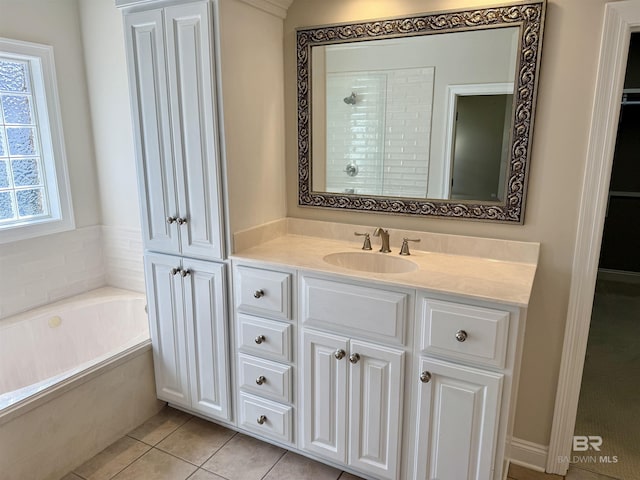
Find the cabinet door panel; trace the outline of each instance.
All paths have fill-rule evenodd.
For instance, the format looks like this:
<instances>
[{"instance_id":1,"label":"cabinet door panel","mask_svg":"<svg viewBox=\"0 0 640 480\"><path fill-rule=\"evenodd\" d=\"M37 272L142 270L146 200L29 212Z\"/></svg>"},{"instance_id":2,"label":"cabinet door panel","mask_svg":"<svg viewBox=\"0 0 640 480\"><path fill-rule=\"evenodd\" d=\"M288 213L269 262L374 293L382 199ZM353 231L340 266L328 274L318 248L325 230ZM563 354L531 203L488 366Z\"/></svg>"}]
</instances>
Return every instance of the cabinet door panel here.
<instances>
[{"instance_id":1,"label":"cabinet door panel","mask_svg":"<svg viewBox=\"0 0 640 480\"><path fill-rule=\"evenodd\" d=\"M400 456L402 407L403 403L404 355L403 351L351 340L350 353L359 355L359 362L350 364L350 397L351 401L349 465L378 477L392 479L398 478L399 461Z\"/></svg>"},{"instance_id":2,"label":"cabinet door panel","mask_svg":"<svg viewBox=\"0 0 640 480\"><path fill-rule=\"evenodd\" d=\"M190 273L184 278L185 308L187 323L188 344L191 349L190 355L192 365L190 374L191 384L192 408L208 415L227 420L230 418L229 405L229 387L226 344L227 328L225 301L225 265L184 259L184 269Z\"/></svg>"},{"instance_id":3,"label":"cabinet door panel","mask_svg":"<svg viewBox=\"0 0 640 480\"><path fill-rule=\"evenodd\" d=\"M172 273L172 269L180 266L180 258L166 255L148 254L145 258L145 271L147 290L148 312L153 349L155 375L157 392L158 397L166 401L186 407L190 406L190 394L188 386L188 365L186 345L186 332L182 296L182 280L180 276Z\"/></svg>"},{"instance_id":4,"label":"cabinet door panel","mask_svg":"<svg viewBox=\"0 0 640 480\"><path fill-rule=\"evenodd\" d=\"M347 356L339 360L334 354L338 349L348 353L348 342L345 338L324 333L305 331L303 335L303 382L304 386L302 406L303 416L303 448L333 460L344 463L346 459L347 377Z\"/></svg>"},{"instance_id":5,"label":"cabinet door panel","mask_svg":"<svg viewBox=\"0 0 640 480\"><path fill-rule=\"evenodd\" d=\"M167 218L177 216L177 205L171 143L171 134L168 122L169 116L162 15L160 9L124 15L128 63L128 70L135 141L138 179L141 203L141 221L145 245L148 250L170 253L179 253L179 238L176 224L167 223Z\"/></svg>"},{"instance_id":6,"label":"cabinet door panel","mask_svg":"<svg viewBox=\"0 0 640 480\"><path fill-rule=\"evenodd\" d=\"M215 113L215 87L211 52L214 48L208 11L208 1L165 8L169 91L171 117L179 208L179 216L186 218L187 222L179 227L183 255L207 259L219 259L223 257L222 242L222 225L217 127Z\"/></svg>"},{"instance_id":7,"label":"cabinet door panel","mask_svg":"<svg viewBox=\"0 0 640 480\"><path fill-rule=\"evenodd\" d=\"M414 462L416 479L425 480L435 478L442 480L493 480L494 457L498 424L503 375L432 359L420 358L420 372L430 372L431 376L429 383L420 383L418 395L418 424Z\"/></svg>"}]
</instances>

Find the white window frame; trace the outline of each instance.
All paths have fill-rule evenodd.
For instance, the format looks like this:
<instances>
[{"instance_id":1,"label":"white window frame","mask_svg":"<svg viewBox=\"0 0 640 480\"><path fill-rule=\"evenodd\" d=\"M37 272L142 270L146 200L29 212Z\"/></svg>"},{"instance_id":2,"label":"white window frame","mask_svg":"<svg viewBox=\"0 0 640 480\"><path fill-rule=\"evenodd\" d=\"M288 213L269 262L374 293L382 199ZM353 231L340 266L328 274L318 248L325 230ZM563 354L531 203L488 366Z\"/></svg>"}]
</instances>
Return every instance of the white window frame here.
<instances>
[{"instance_id":1,"label":"white window frame","mask_svg":"<svg viewBox=\"0 0 640 480\"><path fill-rule=\"evenodd\" d=\"M52 46L3 38L0 38L0 52L8 58L15 54L16 59L29 62L35 111L40 136L39 141L41 159L44 172L49 205L49 213L47 217L0 226L0 244L71 230L75 228L74 218L62 124L62 120L56 78L53 50Z\"/></svg>"}]
</instances>

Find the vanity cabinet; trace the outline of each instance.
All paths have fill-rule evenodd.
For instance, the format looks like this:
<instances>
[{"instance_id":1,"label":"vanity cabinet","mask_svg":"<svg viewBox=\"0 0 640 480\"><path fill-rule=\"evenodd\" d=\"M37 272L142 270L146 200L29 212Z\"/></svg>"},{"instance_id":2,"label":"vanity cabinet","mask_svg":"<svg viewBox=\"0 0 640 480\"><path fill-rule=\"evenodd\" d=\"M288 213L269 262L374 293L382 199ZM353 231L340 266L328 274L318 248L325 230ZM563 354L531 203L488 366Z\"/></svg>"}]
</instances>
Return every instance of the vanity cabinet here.
<instances>
[{"instance_id":1,"label":"vanity cabinet","mask_svg":"<svg viewBox=\"0 0 640 480\"><path fill-rule=\"evenodd\" d=\"M205 415L223 420L230 420L227 338L225 296L225 265L167 255L150 253L145 256L145 271L148 294L148 309L153 350L156 385L158 398Z\"/></svg>"},{"instance_id":2,"label":"vanity cabinet","mask_svg":"<svg viewBox=\"0 0 640 480\"><path fill-rule=\"evenodd\" d=\"M214 72L212 21L209 2L202 1L152 9L153 4L143 6L144 10L124 11L125 37L140 196L142 212L141 221L145 248L151 251L176 254L203 259L223 259L223 231L219 148L218 144Z\"/></svg>"},{"instance_id":3,"label":"vanity cabinet","mask_svg":"<svg viewBox=\"0 0 640 480\"><path fill-rule=\"evenodd\" d=\"M495 480L501 478L502 465L495 465L497 451L504 447L504 437L499 435L499 427L506 424L506 418L500 413L508 410L508 404L502 409L504 381L509 377L507 350L511 314L507 311L432 299L425 295L419 295L416 327L417 373L413 383L417 386L416 401L416 431L412 467L414 480L444 479Z\"/></svg>"},{"instance_id":4,"label":"vanity cabinet","mask_svg":"<svg viewBox=\"0 0 640 480\"><path fill-rule=\"evenodd\" d=\"M286 445L294 445L294 367L295 363L293 345L294 327L292 312L292 273L248 266L237 266L234 270L234 277L236 356L236 379L238 403L238 426L265 438L275 440Z\"/></svg>"},{"instance_id":5,"label":"vanity cabinet","mask_svg":"<svg viewBox=\"0 0 640 480\"><path fill-rule=\"evenodd\" d=\"M303 420L303 449L312 452L336 462L347 465L380 478L396 479L399 469L404 373L404 351L310 329L305 329L302 335L303 364L302 368L303 398L301 407Z\"/></svg>"},{"instance_id":6,"label":"vanity cabinet","mask_svg":"<svg viewBox=\"0 0 640 480\"><path fill-rule=\"evenodd\" d=\"M407 312L411 297L410 293L303 274L301 278L301 344L302 352L301 379L303 394L301 405L302 417L302 448L333 461L352 467L377 478L396 479L399 475L401 447L405 350L402 346L404 342Z\"/></svg>"}]
</instances>

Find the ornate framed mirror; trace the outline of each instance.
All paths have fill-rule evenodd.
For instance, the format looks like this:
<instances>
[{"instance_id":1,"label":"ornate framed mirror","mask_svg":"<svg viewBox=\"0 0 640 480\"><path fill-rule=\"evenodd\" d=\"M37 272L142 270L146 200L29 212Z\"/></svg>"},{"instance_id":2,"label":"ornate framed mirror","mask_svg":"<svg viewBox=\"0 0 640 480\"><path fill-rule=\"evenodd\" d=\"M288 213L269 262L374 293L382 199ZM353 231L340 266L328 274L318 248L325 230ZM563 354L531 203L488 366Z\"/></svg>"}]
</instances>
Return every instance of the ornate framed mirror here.
<instances>
[{"instance_id":1,"label":"ornate framed mirror","mask_svg":"<svg viewBox=\"0 0 640 480\"><path fill-rule=\"evenodd\" d=\"M303 206L523 224L546 1L542 1L494 7L423 14L415 16L297 29L298 171L298 204Z\"/></svg>"}]
</instances>

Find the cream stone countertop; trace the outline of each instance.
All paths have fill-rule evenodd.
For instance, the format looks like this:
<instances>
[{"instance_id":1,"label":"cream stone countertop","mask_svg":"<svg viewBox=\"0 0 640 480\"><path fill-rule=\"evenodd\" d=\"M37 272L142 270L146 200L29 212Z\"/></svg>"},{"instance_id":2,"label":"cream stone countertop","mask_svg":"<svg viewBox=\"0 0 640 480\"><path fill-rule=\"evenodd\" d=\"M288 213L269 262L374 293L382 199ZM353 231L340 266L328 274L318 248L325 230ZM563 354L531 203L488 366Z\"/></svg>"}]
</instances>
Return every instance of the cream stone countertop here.
<instances>
[{"instance_id":1,"label":"cream stone countertop","mask_svg":"<svg viewBox=\"0 0 640 480\"><path fill-rule=\"evenodd\" d=\"M324 273L335 274L348 278L455 295L521 307L526 307L529 302L537 264L489 259L480 257L421 251L411 244L411 255L400 257L415 263L418 267L417 271L405 273L373 273L354 270L329 264L323 260L326 255L339 252L362 252L361 243L290 234L286 234L231 255L232 260L264 262L268 264ZM374 250L366 254L398 256L399 249L392 246L392 253L383 254L377 251L378 246L374 244Z\"/></svg>"}]
</instances>

